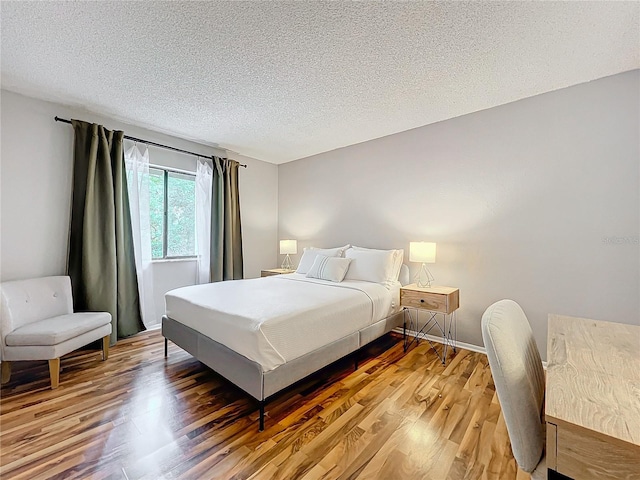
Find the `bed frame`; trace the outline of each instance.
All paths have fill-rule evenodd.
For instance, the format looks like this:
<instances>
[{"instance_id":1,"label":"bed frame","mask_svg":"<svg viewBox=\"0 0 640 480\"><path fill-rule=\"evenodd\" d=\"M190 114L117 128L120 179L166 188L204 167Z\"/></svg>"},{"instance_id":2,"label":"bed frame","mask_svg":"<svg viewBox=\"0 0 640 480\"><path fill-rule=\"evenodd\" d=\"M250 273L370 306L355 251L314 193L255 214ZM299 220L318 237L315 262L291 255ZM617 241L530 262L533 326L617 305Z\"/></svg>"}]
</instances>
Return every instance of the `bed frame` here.
<instances>
[{"instance_id":1,"label":"bed frame","mask_svg":"<svg viewBox=\"0 0 640 480\"><path fill-rule=\"evenodd\" d=\"M261 365L241 355L195 330L180 323L166 316L162 316L162 333L165 338L165 358L168 354L168 340L170 340L216 372L243 390L258 401L260 414L259 430L264 431L264 407L270 398L285 388L353 352L397 327L404 325L404 317L401 311L378 322L313 351L294 360L281 365L271 371L263 372Z\"/></svg>"}]
</instances>

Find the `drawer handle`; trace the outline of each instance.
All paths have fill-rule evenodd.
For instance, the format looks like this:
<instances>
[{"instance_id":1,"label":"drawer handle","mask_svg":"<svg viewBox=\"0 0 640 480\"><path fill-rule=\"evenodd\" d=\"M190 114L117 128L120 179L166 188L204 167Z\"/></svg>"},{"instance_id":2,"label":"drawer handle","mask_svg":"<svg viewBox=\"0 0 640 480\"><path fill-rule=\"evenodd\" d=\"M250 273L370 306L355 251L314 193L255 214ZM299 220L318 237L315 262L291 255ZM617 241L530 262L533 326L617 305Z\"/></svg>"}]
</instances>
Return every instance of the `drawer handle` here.
<instances>
[{"instance_id":1,"label":"drawer handle","mask_svg":"<svg viewBox=\"0 0 640 480\"><path fill-rule=\"evenodd\" d=\"M423 303L424 303L424 299L420 299L420 302Z\"/></svg>"}]
</instances>

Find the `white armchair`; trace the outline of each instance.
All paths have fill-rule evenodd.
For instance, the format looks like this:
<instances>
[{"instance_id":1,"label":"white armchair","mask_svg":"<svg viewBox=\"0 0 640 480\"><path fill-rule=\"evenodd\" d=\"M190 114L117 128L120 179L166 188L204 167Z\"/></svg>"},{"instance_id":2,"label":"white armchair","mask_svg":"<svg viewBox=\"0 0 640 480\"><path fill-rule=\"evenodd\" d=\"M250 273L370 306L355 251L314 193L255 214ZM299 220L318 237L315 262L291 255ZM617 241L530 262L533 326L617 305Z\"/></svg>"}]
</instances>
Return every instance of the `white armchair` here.
<instances>
[{"instance_id":1,"label":"white armchair","mask_svg":"<svg viewBox=\"0 0 640 480\"><path fill-rule=\"evenodd\" d=\"M8 382L11 374L11 362L29 360L48 360L51 383L51 388L56 389L59 383L60 357L98 339L103 339L102 346L103 361L108 358L109 341L112 328L110 314L105 312L91 312L73 313L73 302L70 278L63 275L1 283L1 295L0 344L2 383Z\"/></svg>"}]
</instances>

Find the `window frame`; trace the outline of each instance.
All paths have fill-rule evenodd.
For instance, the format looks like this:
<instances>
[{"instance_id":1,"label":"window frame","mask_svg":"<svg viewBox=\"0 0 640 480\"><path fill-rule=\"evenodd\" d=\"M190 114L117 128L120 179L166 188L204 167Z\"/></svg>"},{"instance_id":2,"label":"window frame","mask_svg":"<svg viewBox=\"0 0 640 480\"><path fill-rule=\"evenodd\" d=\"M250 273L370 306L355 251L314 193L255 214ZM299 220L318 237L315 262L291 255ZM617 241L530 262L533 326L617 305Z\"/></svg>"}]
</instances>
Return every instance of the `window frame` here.
<instances>
[{"instance_id":1,"label":"window frame","mask_svg":"<svg viewBox=\"0 0 640 480\"><path fill-rule=\"evenodd\" d=\"M168 246L168 188L169 172L176 173L182 175L193 177L193 181L195 182L196 173L184 170L153 164L149 164L149 169L161 170L163 173L163 195L163 240L162 257L152 257L152 261L183 260L193 260L198 258L197 251L194 255L176 256L167 256Z\"/></svg>"}]
</instances>

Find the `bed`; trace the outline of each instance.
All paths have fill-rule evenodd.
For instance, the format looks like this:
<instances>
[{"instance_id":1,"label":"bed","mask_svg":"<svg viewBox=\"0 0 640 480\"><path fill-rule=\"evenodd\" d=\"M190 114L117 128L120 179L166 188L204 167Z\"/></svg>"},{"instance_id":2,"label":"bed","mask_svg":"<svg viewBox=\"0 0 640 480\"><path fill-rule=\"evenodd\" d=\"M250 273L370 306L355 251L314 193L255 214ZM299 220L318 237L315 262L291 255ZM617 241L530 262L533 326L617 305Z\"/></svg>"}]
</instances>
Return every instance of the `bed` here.
<instances>
[{"instance_id":1,"label":"bed","mask_svg":"<svg viewBox=\"0 0 640 480\"><path fill-rule=\"evenodd\" d=\"M299 273L268 277L189 286L170 291L165 296L166 312L162 320L162 333L165 338L165 356L167 352L167 340L170 340L257 400L260 412L259 429L264 430L264 407L270 398L283 389L347 355L404 323L399 304L400 281L377 283L351 279L335 282L311 278Z\"/></svg>"}]
</instances>

